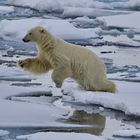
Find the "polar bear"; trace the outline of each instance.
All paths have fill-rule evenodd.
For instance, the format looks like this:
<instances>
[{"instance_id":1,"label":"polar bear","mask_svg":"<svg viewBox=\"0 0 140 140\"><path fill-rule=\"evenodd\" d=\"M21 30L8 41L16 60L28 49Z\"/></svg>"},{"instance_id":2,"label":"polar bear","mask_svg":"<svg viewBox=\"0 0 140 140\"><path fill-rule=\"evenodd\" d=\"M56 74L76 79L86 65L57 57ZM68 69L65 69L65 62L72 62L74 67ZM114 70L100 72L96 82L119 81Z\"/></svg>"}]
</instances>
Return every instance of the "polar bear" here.
<instances>
[{"instance_id":1,"label":"polar bear","mask_svg":"<svg viewBox=\"0 0 140 140\"><path fill-rule=\"evenodd\" d=\"M71 44L57 37L55 37L44 28L39 26L38 26L29 30L28 32L23 39L24 42L35 42L37 45L38 55L34 58L28 58L24 60L20 60L18 63L18 67L19 66L25 70L29 71L35 74L39 74L46 73L50 70L53 70L52 75L51 74L52 79L55 83L57 88L61 88L63 82L66 78L70 77L76 80L85 90L94 91L102 91L115 93L116 89L116 88L115 84L107 79L106 70L106 69L105 65L97 55L88 49L80 46L78 45Z\"/></svg>"}]
</instances>

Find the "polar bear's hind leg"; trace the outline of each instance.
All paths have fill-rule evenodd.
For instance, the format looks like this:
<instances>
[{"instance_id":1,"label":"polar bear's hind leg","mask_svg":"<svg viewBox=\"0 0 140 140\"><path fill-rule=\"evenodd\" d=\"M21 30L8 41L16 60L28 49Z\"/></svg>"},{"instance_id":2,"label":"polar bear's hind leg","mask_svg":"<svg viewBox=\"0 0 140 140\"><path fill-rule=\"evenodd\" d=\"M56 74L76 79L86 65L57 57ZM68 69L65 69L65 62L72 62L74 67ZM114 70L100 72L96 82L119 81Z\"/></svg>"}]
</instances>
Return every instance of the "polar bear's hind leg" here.
<instances>
[{"instance_id":1,"label":"polar bear's hind leg","mask_svg":"<svg viewBox=\"0 0 140 140\"><path fill-rule=\"evenodd\" d=\"M115 93L116 91L116 85L114 84L115 83L109 80L105 79L105 80L98 81L100 82L96 84L96 90L99 91L108 92Z\"/></svg>"}]
</instances>

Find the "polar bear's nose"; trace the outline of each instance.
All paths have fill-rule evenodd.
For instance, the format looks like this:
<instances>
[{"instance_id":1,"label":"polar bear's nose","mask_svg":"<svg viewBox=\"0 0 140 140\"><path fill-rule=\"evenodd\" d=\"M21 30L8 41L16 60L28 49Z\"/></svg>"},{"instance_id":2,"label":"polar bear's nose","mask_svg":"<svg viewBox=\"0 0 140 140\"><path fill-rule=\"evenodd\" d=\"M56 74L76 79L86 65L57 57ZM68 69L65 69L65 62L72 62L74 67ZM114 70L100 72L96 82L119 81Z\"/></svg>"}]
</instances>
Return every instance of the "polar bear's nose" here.
<instances>
[{"instance_id":1,"label":"polar bear's nose","mask_svg":"<svg viewBox=\"0 0 140 140\"><path fill-rule=\"evenodd\" d=\"M21 40L24 42L26 42L24 38Z\"/></svg>"},{"instance_id":2,"label":"polar bear's nose","mask_svg":"<svg viewBox=\"0 0 140 140\"><path fill-rule=\"evenodd\" d=\"M22 41L24 42L28 42L31 41L25 38L23 38Z\"/></svg>"}]
</instances>

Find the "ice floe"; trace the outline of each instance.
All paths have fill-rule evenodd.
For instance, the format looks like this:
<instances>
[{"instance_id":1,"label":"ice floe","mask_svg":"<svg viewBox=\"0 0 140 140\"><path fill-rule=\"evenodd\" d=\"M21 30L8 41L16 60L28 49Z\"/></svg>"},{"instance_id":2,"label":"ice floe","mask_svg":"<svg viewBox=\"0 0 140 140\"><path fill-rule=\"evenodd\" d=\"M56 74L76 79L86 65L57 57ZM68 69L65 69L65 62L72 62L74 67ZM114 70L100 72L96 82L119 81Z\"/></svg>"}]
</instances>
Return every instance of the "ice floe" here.
<instances>
[{"instance_id":1,"label":"ice floe","mask_svg":"<svg viewBox=\"0 0 140 140\"><path fill-rule=\"evenodd\" d=\"M57 13L59 11L63 11L65 7L66 8L70 7L73 8L79 8L77 7L84 8L90 8L107 9L111 9L109 10L116 9L124 9L137 10L139 8L140 4L139 0L125 0L113 1L115 0L109 1L103 1L81 0L77 1L73 0L66 0L68 1L62 0L35 0L37 1L30 0L32 1L24 0L9 0L8 3L20 6L27 6L32 8L37 9L41 11L41 10L45 10L51 12L55 11L56 9ZM106 3L107 2L109 3Z\"/></svg>"},{"instance_id":2,"label":"ice floe","mask_svg":"<svg viewBox=\"0 0 140 140\"><path fill-rule=\"evenodd\" d=\"M14 11L14 7L12 6L4 6L0 5L0 14L6 14Z\"/></svg>"},{"instance_id":3,"label":"ice floe","mask_svg":"<svg viewBox=\"0 0 140 140\"><path fill-rule=\"evenodd\" d=\"M140 28L139 24L140 26L140 20L138 20L140 17L140 13L138 12L134 12L130 14L119 15L113 16L99 17L98 19L102 20L106 22L107 26L119 27L126 28L131 28L138 29Z\"/></svg>"},{"instance_id":4,"label":"ice floe","mask_svg":"<svg viewBox=\"0 0 140 140\"><path fill-rule=\"evenodd\" d=\"M10 133L8 131L4 130L0 130L0 137L3 136L8 135Z\"/></svg>"},{"instance_id":5,"label":"ice floe","mask_svg":"<svg viewBox=\"0 0 140 140\"><path fill-rule=\"evenodd\" d=\"M117 90L118 90L116 94L106 93L100 92L96 92L86 91L82 90L75 86L72 89L71 87L69 88L67 90L68 93L74 98L75 102L80 102L86 104L95 104L100 105L104 107L113 109L117 110L122 111L127 115L131 115L140 116L140 110L139 106L140 106L139 98L140 94L139 95L140 87L140 83L126 82L122 82L116 81ZM68 90L69 89L69 92Z\"/></svg>"},{"instance_id":6,"label":"ice floe","mask_svg":"<svg viewBox=\"0 0 140 140\"><path fill-rule=\"evenodd\" d=\"M52 33L57 36L59 36L63 38L64 39L70 40L75 39L85 39L98 37L97 36L96 32L95 34L95 29L79 29L75 27L70 23L66 20L62 20L48 19L35 18L31 18L29 19L11 20L4 20L0 21L0 28L1 32L0 35L2 38L15 39L22 39L23 37L30 28L37 26L42 26L46 28Z\"/></svg>"},{"instance_id":7,"label":"ice floe","mask_svg":"<svg viewBox=\"0 0 140 140\"><path fill-rule=\"evenodd\" d=\"M51 140L56 140L54 139L61 140L67 140L65 139L70 140L75 139L86 140L84 139L89 140L104 140L103 138L88 134L72 133L61 133L49 132L47 133L43 132L39 132L41 133L30 134L32 135L27 135L17 136L17 140L23 139L32 140L39 140L37 139L44 140L48 139Z\"/></svg>"},{"instance_id":8,"label":"ice floe","mask_svg":"<svg viewBox=\"0 0 140 140\"><path fill-rule=\"evenodd\" d=\"M114 132L113 136L116 137L129 138L140 138L140 130L138 129L133 130L129 129L131 130L121 130Z\"/></svg>"}]
</instances>

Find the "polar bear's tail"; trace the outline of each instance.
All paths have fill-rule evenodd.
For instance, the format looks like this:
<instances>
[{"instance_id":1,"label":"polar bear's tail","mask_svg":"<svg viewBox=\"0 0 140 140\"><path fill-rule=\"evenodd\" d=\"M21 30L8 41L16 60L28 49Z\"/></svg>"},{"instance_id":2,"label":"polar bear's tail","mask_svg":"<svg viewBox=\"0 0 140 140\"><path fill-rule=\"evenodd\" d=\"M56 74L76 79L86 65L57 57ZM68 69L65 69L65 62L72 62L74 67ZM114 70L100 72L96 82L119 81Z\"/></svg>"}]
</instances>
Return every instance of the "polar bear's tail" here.
<instances>
[{"instance_id":1,"label":"polar bear's tail","mask_svg":"<svg viewBox=\"0 0 140 140\"><path fill-rule=\"evenodd\" d=\"M116 86L114 82L107 80L105 85L107 93L108 92L115 93L116 91Z\"/></svg>"}]
</instances>

